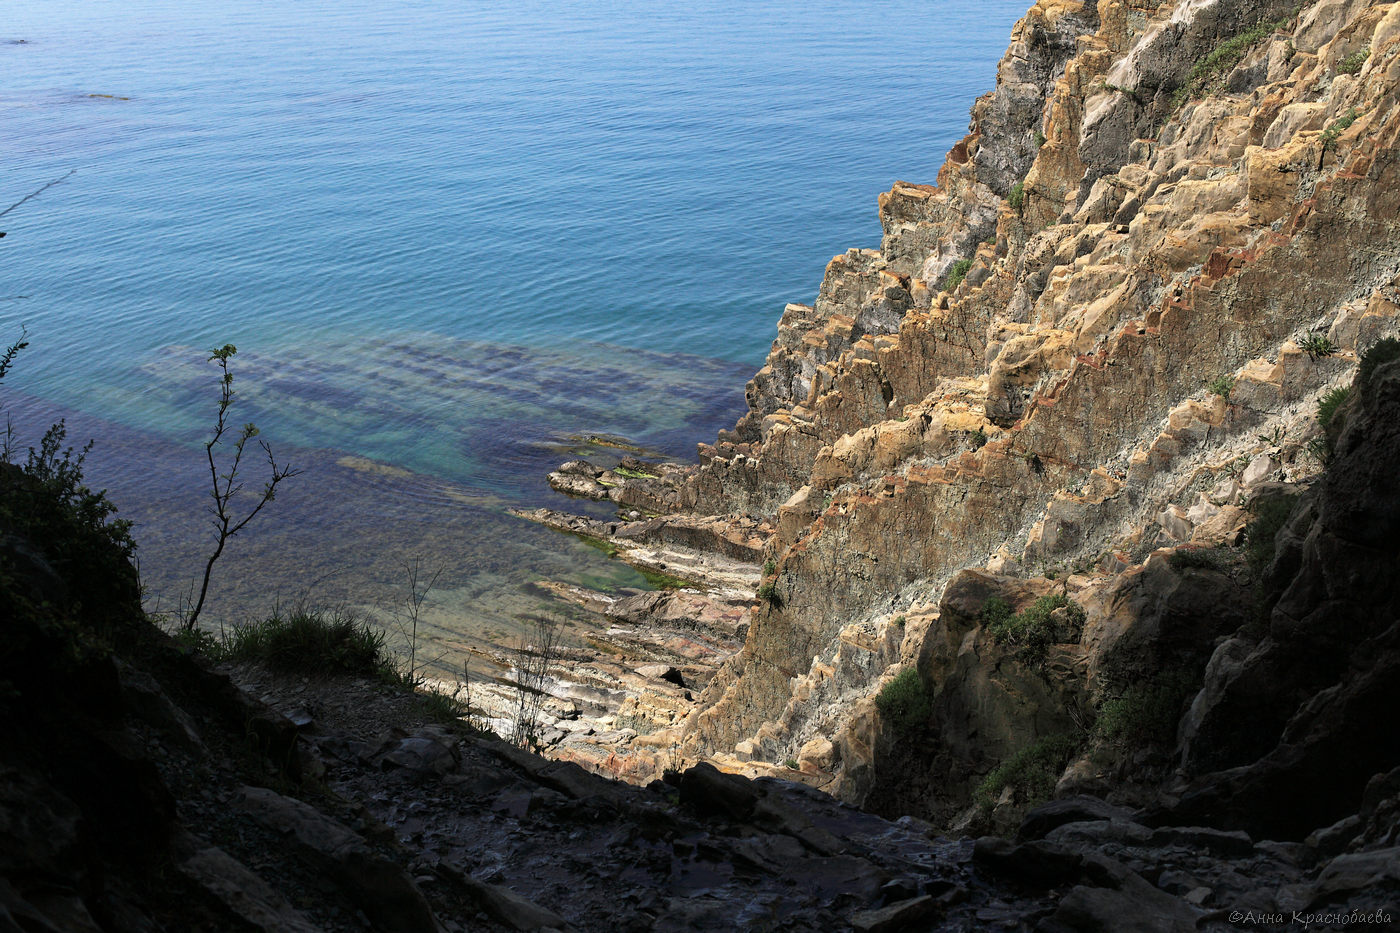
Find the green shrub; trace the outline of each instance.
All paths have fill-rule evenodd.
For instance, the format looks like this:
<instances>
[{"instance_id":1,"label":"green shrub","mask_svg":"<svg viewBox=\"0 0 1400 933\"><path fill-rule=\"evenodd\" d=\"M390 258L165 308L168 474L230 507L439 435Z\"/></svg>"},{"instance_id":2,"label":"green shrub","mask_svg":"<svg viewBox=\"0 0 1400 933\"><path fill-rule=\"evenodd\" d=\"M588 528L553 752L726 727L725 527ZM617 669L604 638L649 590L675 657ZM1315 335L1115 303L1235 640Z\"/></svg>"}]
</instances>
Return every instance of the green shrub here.
<instances>
[{"instance_id":1,"label":"green shrub","mask_svg":"<svg viewBox=\"0 0 1400 933\"><path fill-rule=\"evenodd\" d=\"M1044 146L1046 139L1045 135L1038 130L1036 130L1034 136L1035 147L1038 149Z\"/></svg>"},{"instance_id":2,"label":"green shrub","mask_svg":"<svg viewBox=\"0 0 1400 933\"><path fill-rule=\"evenodd\" d=\"M883 687L876 699L876 705L882 717L901 733L908 733L916 730L926 723L932 712L931 700L920 676L915 668L907 667Z\"/></svg>"},{"instance_id":3,"label":"green shrub","mask_svg":"<svg viewBox=\"0 0 1400 933\"><path fill-rule=\"evenodd\" d=\"M1364 388L1368 386L1376 369L1380 366L1400 358L1400 339L1393 337L1387 337L1375 343L1363 353L1358 369L1357 383Z\"/></svg>"},{"instance_id":4,"label":"green shrub","mask_svg":"<svg viewBox=\"0 0 1400 933\"><path fill-rule=\"evenodd\" d=\"M979 620L983 626L991 630L1003 624L1012 617L1012 608L1009 602L1000 596L993 596L984 603L980 613Z\"/></svg>"},{"instance_id":5,"label":"green shrub","mask_svg":"<svg viewBox=\"0 0 1400 933\"><path fill-rule=\"evenodd\" d=\"M1334 148L1341 134L1353 124L1359 115L1359 109L1352 107L1323 131L1321 138L1325 151Z\"/></svg>"},{"instance_id":6,"label":"green shrub","mask_svg":"<svg viewBox=\"0 0 1400 933\"><path fill-rule=\"evenodd\" d=\"M1044 661L1050 645L1076 639L1084 623L1085 615L1083 609L1063 595L1053 594L1040 597L1030 606L1013 616L1007 610L1003 611L1005 600L999 600L1001 606L992 606L994 598L983 606L982 617L985 625L998 644L1015 648L1018 659L1033 667ZM1065 608L1061 621L1054 618L1055 611Z\"/></svg>"},{"instance_id":7,"label":"green shrub","mask_svg":"<svg viewBox=\"0 0 1400 933\"><path fill-rule=\"evenodd\" d=\"M1257 575L1266 569L1274 558L1276 537L1285 524L1297 500L1297 495L1269 496L1254 505L1254 516L1245 528L1245 554L1251 568Z\"/></svg>"},{"instance_id":8,"label":"green shrub","mask_svg":"<svg viewBox=\"0 0 1400 933\"><path fill-rule=\"evenodd\" d=\"M785 760L784 764L787 769L795 771L800 770L799 764L797 760L793 758L789 758Z\"/></svg>"},{"instance_id":9,"label":"green shrub","mask_svg":"<svg viewBox=\"0 0 1400 933\"><path fill-rule=\"evenodd\" d=\"M1355 75L1361 70L1370 53L1369 49L1363 49L1345 57L1338 62L1335 68L1337 74Z\"/></svg>"},{"instance_id":10,"label":"green shrub","mask_svg":"<svg viewBox=\"0 0 1400 933\"><path fill-rule=\"evenodd\" d=\"M1324 394L1317 404L1317 422L1324 430L1329 428L1337 412L1350 398L1351 391L1349 387L1335 388Z\"/></svg>"},{"instance_id":11,"label":"green shrub","mask_svg":"<svg viewBox=\"0 0 1400 933\"><path fill-rule=\"evenodd\" d=\"M230 660L256 662L274 670L313 675L351 675L396 678L395 663L385 648L384 634L350 615L317 611L299 610L284 616L280 613L264 620L236 626L225 640L221 653Z\"/></svg>"},{"instance_id":12,"label":"green shrub","mask_svg":"<svg viewBox=\"0 0 1400 933\"><path fill-rule=\"evenodd\" d=\"M1053 794L1059 778L1079 748L1079 739L1074 735L1062 734L1046 737L1019 751L1003 762L980 783L976 791L977 802L986 809L994 806L1007 786L1014 788L1019 804L1030 806L1050 798Z\"/></svg>"},{"instance_id":13,"label":"green shrub","mask_svg":"<svg viewBox=\"0 0 1400 933\"><path fill-rule=\"evenodd\" d=\"M1175 739L1184 701L1193 691L1193 684L1186 677L1171 676L1128 687L1120 696L1106 700L1100 705L1094 733L1102 740L1130 747L1168 744Z\"/></svg>"},{"instance_id":14,"label":"green shrub","mask_svg":"<svg viewBox=\"0 0 1400 933\"><path fill-rule=\"evenodd\" d=\"M1008 196L1008 202L1012 209L1020 212L1024 203L1025 192L1024 181L1018 181L1011 189Z\"/></svg>"},{"instance_id":15,"label":"green shrub","mask_svg":"<svg viewBox=\"0 0 1400 933\"><path fill-rule=\"evenodd\" d=\"M770 557L764 563L762 569L762 574L766 577L774 575L776 572L777 567L775 559Z\"/></svg>"},{"instance_id":16,"label":"green shrub","mask_svg":"<svg viewBox=\"0 0 1400 933\"><path fill-rule=\"evenodd\" d=\"M945 280L943 290L953 292L962 283L973 264L972 257L955 262L951 267Z\"/></svg>"},{"instance_id":17,"label":"green shrub","mask_svg":"<svg viewBox=\"0 0 1400 933\"><path fill-rule=\"evenodd\" d=\"M1206 387L1208 392L1222 397L1228 399L1236 381L1233 376L1228 374L1220 376L1215 379L1208 382Z\"/></svg>"},{"instance_id":18,"label":"green shrub","mask_svg":"<svg viewBox=\"0 0 1400 933\"><path fill-rule=\"evenodd\" d=\"M1172 567L1179 570L1195 568L1206 569L1218 569L1223 565L1222 557L1218 549L1202 547L1184 547L1173 551L1168 559Z\"/></svg>"},{"instance_id":19,"label":"green shrub","mask_svg":"<svg viewBox=\"0 0 1400 933\"><path fill-rule=\"evenodd\" d=\"M781 606L781 598L776 590L776 579L769 579L762 583L757 589L755 593L756 597L766 601L775 606Z\"/></svg>"}]
</instances>

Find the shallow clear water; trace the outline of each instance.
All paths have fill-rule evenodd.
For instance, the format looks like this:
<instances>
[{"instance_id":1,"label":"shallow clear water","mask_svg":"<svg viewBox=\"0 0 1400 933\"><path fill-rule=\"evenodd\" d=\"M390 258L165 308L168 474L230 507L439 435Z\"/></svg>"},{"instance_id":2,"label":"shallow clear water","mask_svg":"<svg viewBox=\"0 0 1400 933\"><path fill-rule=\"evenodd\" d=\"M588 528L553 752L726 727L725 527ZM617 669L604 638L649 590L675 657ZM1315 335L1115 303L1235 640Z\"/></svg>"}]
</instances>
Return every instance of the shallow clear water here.
<instances>
[{"instance_id":1,"label":"shallow clear water","mask_svg":"<svg viewBox=\"0 0 1400 933\"><path fill-rule=\"evenodd\" d=\"M742 383L761 362L784 302L812 300L826 260L849 247L877 245L876 195L897 178L931 182L944 153L965 131L971 99L994 86L994 65L1026 0L759 3L304 2L29 1L0 20L0 201L5 205L73 169L75 174L0 220L0 339L28 328L32 343L3 388L20 426L31 432L66 414L77 436L97 438L88 473L137 521L147 585L168 606L195 575L202 539L199 447L212 419L216 387L206 348L236 343L237 421L255 420L278 449L308 470L240 540L216 578L216 611L230 615L305 595L356 604L393 603L402 561L416 556L443 568L439 626L471 639L542 603L528 583L541 578L641 580L588 548L503 515L507 505L568 504L548 491L541 473L572 450L571 434L612 432L680 457L742 413Z\"/></svg>"}]
</instances>

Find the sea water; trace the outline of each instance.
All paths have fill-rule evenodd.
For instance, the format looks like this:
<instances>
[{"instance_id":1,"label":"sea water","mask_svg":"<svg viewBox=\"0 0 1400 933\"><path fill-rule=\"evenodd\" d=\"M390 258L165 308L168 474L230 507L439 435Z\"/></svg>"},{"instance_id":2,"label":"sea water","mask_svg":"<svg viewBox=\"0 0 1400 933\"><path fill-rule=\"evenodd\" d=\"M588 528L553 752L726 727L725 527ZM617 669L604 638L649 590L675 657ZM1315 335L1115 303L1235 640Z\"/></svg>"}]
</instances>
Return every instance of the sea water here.
<instances>
[{"instance_id":1,"label":"sea water","mask_svg":"<svg viewBox=\"0 0 1400 933\"><path fill-rule=\"evenodd\" d=\"M0 391L22 442L34 443L46 424L65 417L73 441L95 440L86 473L133 521L151 606L178 610L212 545L203 444L213 424L218 387L209 349L235 343L235 423L255 422L280 459L302 468L216 567L208 619L234 621L297 602L394 611L406 597L407 564L440 570L424 625L446 667L470 644L506 639L520 617L551 608L542 579L612 588L647 585L635 572L578 541L509 516L510 506L584 507L549 491L543 473L562 459L592 452L586 434L617 434L658 453L685 458L743 412L742 384L762 362L784 302L813 300L826 260L850 247L879 245L876 196L896 179L931 183L947 149L965 133L971 100L994 87L995 63L1026 0L775 0L763 3L404 0L268 3L258 0L35 0L7 5L0 20L0 210L54 179L63 180L0 218L0 341L31 340ZM256 461L245 468L250 487L262 482Z\"/></svg>"}]
</instances>

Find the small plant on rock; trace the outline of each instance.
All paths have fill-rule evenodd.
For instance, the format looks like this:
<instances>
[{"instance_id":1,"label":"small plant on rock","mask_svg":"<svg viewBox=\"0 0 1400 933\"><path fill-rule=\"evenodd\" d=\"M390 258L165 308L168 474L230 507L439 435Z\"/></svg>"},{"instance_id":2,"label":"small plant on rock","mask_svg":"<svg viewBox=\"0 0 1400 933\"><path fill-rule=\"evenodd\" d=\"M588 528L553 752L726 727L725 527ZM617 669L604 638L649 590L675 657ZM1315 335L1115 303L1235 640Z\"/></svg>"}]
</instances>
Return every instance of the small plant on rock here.
<instances>
[{"instance_id":1,"label":"small plant on rock","mask_svg":"<svg viewBox=\"0 0 1400 933\"><path fill-rule=\"evenodd\" d=\"M776 590L776 582L773 578L765 581L759 586L755 592L756 597L776 606L781 604L781 598Z\"/></svg>"},{"instance_id":2,"label":"small plant on rock","mask_svg":"<svg viewBox=\"0 0 1400 933\"><path fill-rule=\"evenodd\" d=\"M1094 729L1095 735L1105 741L1134 748L1171 743L1176 734L1185 699L1193 691L1193 684L1185 677L1178 675L1162 675L1149 682L1134 684L1115 697L1106 700L1100 705Z\"/></svg>"},{"instance_id":3,"label":"small plant on rock","mask_svg":"<svg viewBox=\"0 0 1400 933\"><path fill-rule=\"evenodd\" d=\"M1024 181L1018 181L1011 189L1008 195L1008 203L1013 210L1020 212L1024 204L1025 194L1025 188Z\"/></svg>"},{"instance_id":4,"label":"small plant on rock","mask_svg":"<svg viewBox=\"0 0 1400 933\"><path fill-rule=\"evenodd\" d=\"M1305 352L1313 362L1321 358L1329 357L1336 353L1338 347L1326 335L1318 333L1310 333L1296 341L1299 348Z\"/></svg>"},{"instance_id":5,"label":"small plant on rock","mask_svg":"<svg viewBox=\"0 0 1400 933\"><path fill-rule=\"evenodd\" d=\"M1219 569L1222 565L1222 559L1219 550L1215 548L1197 547L1182 547L1172 552L1168 559L1172 567L1178 570L1193 569Z\"/></svg>"},{"instance_id":6,"label":"small plant on rock","mask_svg":"<svg viewBox=\"0 0 1400 933\"><path fill-rule=\"evenodd\" d=\"M1357 108L1352 107L1323 131L1321 138L1323 145L1324 151L1333 149L1342 133L1354 123L1360 113Z\"/></svg>"},{"instance_id":7,"label":"small plant on rock","mask_svg":"<svg viewBox=\"0 0 1400 933\"><path fill-rule=\"evenodd\" d=\"M1228 399L1232 391L1236 381L1232 375L1226 374L1208 382L1206 388L1209 393Z\"/></svg>"},{"instance_id":8,"label":"small plant on rock","mask_svg":"<svg viewBox=\"0 0 1400 933\"><path fill-rule=\"evenodd\" d=\"M983 609L982 616L987 629L999 645L1015 648L1018 659L1033 667L1038 666L1045 660L1050 645L1078 639L1086 616L1083 609L1062 594L1051 594L1038 598L1031 606L1012 616L995 607L989 617L990 599Z\"/></svg>"},{"instance_id":9,"label":"small plant on rock","mask_svg":"<svg viewBox=\"0 0 1400 933\"><path fill-rule=\"evenodd\" d=\"M967 273L973 265L973 258L967 258L955 262L950 268L944 283L943 290L951 293L955 291L965 278Z\"/></svg>"},{"instance_id":10,"label":"small plant on rock","mask_svg":"<svg viewBox=\"0 0 1400 933\"><path fill-rule=\"evenodd\" d=\"M1282 495L1256 499L1252 504L1254 516L1245 528L1245 555L1250 566L1257 575L1265 570L1273 560L1277 535L1286 522L1297 500L1297 495Z\"/></svg>"},{"instance_id":11,"label":"small plant on rock","mask_svg":"<svg viewBox=\"0 0 1400 933\"><path fill-rule=\"evenodd\" d=\"M1336 74L1356 75L1361 70L1370 53L1370 49L1364 49L1346 56L1335 65Z\"/></svg>"}]
</instances>

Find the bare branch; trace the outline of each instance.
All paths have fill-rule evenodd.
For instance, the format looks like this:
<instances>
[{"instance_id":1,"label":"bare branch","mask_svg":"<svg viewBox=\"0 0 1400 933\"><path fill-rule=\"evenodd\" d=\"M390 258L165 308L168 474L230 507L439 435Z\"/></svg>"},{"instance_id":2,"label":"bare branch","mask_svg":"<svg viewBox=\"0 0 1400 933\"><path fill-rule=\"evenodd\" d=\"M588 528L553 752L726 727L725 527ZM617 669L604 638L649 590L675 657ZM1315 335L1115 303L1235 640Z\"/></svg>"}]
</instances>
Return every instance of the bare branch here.
<instances>
[{"instance_id":1,"label":"bare branch","mask_svg":"<svg viewBox=\"0 0 1400 933\"><path fill-rule=\"evenodd\" d=\"M238 478L247 441L258 435L258 428L251 422L244 425L233 444L234 455L226 472L220 473L216 451L228 428L227 413L233 402L232 376L228 361L237 351L231 343L211 351L209 361L218 363L220 370L220 396L216 422L211 438L206 444L206 457L210 475L210 493L213 503L210 508L217 537L216 546L206 562L198 600L184 620L184 627L188 632L194 629L206 600L213 567L223 552L229 539L237 534L275 498L276 487L285 480L304 472L289 465L279 466L269 445L260 439L258 443L266 455L269 469L269 479L264 485L257 502L239 519L235 520L234 501L246 485Z\"/></svg>"}]
</instances>

